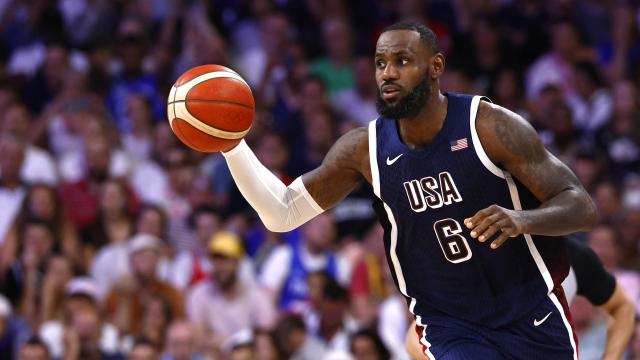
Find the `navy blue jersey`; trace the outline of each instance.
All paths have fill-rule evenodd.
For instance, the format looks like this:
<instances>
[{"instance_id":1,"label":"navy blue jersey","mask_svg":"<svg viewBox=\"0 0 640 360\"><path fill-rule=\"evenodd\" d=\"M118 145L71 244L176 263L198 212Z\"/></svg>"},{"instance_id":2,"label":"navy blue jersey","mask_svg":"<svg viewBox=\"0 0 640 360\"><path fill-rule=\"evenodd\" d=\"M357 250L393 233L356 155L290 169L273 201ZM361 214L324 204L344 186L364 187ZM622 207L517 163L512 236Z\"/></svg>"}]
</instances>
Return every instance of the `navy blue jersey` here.
<instances>
[{"instance_id":1,"label":"navy blue jersey","mask_svg":"<svg viewBox=\"0 0 640 360\"><path fill-rule=\"evenodd\" d=\"M475 119L481 97L449 93L447 114L442 129L428 146L419 150L410 149L400 140L396 120L379 118L369 125L369 149L374 192L379 199L375 206L385 230L385 245L389 264L398 288L407 299L410 309L421 323L440 322L448 316L495 328L508 324L521 318L548 297L560 284L568 272L568 263L562 239L528 234L509 239L498 249L492 250L489 245L495 237L482 244L471 237L469 229L464 226L464 219L493 204L509 209L529 209L537 207L540 203L526 188L508 173L492 163L482 148L475 129Z\"/></svg>"}]
</instances>

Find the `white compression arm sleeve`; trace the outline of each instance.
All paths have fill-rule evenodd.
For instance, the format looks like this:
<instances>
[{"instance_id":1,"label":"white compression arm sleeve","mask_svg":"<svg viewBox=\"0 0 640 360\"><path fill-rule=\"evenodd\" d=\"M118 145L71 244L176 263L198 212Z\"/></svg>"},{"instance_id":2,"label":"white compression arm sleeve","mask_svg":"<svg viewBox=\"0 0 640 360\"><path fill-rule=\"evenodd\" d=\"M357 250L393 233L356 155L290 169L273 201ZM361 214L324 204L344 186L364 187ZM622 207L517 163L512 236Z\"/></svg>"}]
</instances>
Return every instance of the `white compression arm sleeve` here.
<instances>
[{"instance_id":1,"label":"white compression arm sleeve","mask_svg":"<svg viewBox=\"0 0 640 360\"><path fill-rule=\"evenodd\" d=\"M315 201L307 191L300 176L287 187L274 174L261 164L243 139L235 148L223 154L226 160L232 175L240 191L245 198L256 211L266 227L272 232L285 232L296 228L324 211Z\"/></svg>"}]
</instances>

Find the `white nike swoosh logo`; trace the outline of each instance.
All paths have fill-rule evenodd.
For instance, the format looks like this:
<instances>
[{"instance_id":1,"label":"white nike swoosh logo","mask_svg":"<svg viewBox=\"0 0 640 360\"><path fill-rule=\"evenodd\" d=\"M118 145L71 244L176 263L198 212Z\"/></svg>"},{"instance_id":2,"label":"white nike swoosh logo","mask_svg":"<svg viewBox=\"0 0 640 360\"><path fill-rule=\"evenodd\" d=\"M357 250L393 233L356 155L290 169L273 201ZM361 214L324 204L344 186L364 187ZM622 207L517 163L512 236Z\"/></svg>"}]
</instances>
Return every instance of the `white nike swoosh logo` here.
<instances>
[{"instance_id":1,"label":"white nike swoosh logo","mask_svg":"<svg viewBox=\"0 0 640 360\"><path fill-rule=\"evenodd\" d=\"M534 326L536 327L542 324L552 313L553 312L549 312L545 317L538 321L539 320L534 319Z\"/></svg>"},{"instance_id":2,"label":"white nike swoosh logo","mask_svg":"<svg viewBox=\"0 0 640 360\"><path fill-rule=\"evenodd\" d=\"M385 163L390 166L391 165L395 163L403 154L402 152L401 154L392 159L391 160L388 156Z\"/></svg>"}]
</instances>

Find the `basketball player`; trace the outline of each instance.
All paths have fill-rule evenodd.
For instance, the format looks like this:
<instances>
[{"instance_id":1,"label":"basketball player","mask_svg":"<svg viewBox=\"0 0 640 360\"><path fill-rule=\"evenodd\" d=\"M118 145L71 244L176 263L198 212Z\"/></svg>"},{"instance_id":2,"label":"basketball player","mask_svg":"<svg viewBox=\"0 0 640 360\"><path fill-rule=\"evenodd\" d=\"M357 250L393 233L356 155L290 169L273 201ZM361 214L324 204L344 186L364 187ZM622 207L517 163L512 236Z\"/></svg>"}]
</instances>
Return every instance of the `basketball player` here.
<instances>
[{"instance_id":1,"label":"basketball player","mask_svg":"<svg viewBox=\"0 0 640 360\"><path fill-rule=\"evenodd\" d=\"M583 296L594 305L599 307L611 317L608 323L606 345L603 351L602 360L614 360L621 359L625 350L632 336L635 322L635 307L613 275L606 270L596 254L587 246L579 240L571 238L566 238L567 249L571 267L568 275L562 284L568 303L571 303L572 298L577 294ZM405 340L406 350L415 359L428 359L422 352L422 349L415 336L415 331L411 330L415 327L415 321L408 331Z\"/></svg>"},{"instance_id":2,"label":"basketball player","mask_svg":"<svg viewBox=\"0 0 640 360\"><path fill-rule=\"evenodd\" d=\"M288 231L335 205L362 181L370 183L378 199L377 207L385 230L384 240L389 264L397 286L406 299L420 329L419 336L425 354L432 359L577 359L576 343L565 298L560 284L568 270L564 246L559 236L591 228L595 220L595 208L590 198L572 172L544 148L532 127L521 117L480 97L440 92L438 79L444 71L445 61L433 32L419 23L399 23L386 28L378 39L375 52L376 80L379 88L378 111L381 116L366 128L353 129L336 142L320 166L285 186L259 162L244 141L224 154L236 184L268 228L273 231Z\"/></svg>"}]
</instances>

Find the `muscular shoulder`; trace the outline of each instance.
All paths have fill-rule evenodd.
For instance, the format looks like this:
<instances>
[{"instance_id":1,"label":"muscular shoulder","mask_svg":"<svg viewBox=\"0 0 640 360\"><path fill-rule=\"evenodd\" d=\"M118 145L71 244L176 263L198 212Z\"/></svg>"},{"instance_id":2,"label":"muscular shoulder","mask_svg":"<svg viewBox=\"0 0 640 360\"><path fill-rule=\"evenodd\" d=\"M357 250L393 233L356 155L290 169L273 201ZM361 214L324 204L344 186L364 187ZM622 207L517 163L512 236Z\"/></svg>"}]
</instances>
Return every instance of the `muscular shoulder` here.
<instances>
[{"instance_id":1,"label":"muscular shoulder","mask_svg":"<svg viewBox=\"0 0 640 360\"><path fill-rule=\"evenodd\" d=\"M518 159L526 159L530 161L537 161L546 156L543 146L534 128L523 118L517 114L503 107L481 100L476 119L476 129L480 140L485 151L491 160L497 164L502 165Z\"/></svg>"},{"instance_id":2,"label":"muscular shoulder","mask_svg":"<svg viewBox=\"0 0 640 360\"><path fill-rule=\"evenodd\" d=\"M368 140L368 128L363 127L353 129L341 136L331 149L325 158L323 164L338 166L356 171L370 181L371 178L370 173L369 159Z\"/></svg>"}]
</instances>

